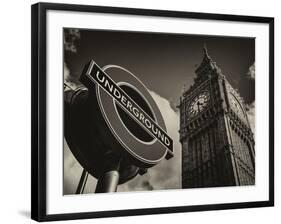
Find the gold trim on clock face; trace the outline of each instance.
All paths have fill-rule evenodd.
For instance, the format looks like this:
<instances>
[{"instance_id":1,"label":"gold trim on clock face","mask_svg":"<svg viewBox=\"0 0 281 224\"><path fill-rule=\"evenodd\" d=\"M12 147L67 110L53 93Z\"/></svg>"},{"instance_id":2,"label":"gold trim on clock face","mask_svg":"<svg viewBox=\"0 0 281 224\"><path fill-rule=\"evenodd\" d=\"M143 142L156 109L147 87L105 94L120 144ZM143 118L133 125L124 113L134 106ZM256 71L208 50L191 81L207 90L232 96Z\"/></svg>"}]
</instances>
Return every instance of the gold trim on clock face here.
<instances>
[{"instance_id":1,"label":"gold trim on clock face","mask_svg":"<svg viewBox=\"0 0 281 224\"><path fill-rule=\"evenodd\" d=\"M201 93L192 99L191 103L189 104L188 111L188 115L192 117L196 115L200 112L204 110L208 104L210 97L208 92L206 91Z\"/></svg>"}]
</instances>

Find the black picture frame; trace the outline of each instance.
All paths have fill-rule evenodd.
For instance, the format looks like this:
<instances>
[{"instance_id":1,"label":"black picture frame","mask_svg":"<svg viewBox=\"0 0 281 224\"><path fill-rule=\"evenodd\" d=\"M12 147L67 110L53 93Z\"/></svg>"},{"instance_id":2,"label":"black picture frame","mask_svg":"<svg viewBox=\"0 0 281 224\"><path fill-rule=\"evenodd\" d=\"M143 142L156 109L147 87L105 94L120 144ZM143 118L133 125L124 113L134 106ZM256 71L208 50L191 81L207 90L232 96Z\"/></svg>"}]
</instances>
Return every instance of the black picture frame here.
<instances>
[{"instance_id":1,"label":"black picture frame","mask_svg":"<svg viewBox=\"0 0 281 224\"><path fill-rule=\"evenodd\" d=\"M32 69L32 120L32 152L31 159L32 163L31 170L32 177L31 184L31 218L38 221L48 221L78 219L106 217L125 216L153 214L186 212L214 210L261 207L274 206L274 18L264 17L200 13L176 11L150 10L146 9L107 7L83 5L44 3L32 4L32 16L31 20L32 30L32 45L31 49ZM46 113L46 35L46 14L48 10L84 12L95 12L130 15L155 16L198 19L241 22L250 22L268 24L269 26L269 117L269 200L263 201L237 203L215 204L188 206L166 207L125 210L121 210L94 212L59 214L54 214L50 215L46 214L46 130L47 126Z\"/></svg>"}]
</instances>

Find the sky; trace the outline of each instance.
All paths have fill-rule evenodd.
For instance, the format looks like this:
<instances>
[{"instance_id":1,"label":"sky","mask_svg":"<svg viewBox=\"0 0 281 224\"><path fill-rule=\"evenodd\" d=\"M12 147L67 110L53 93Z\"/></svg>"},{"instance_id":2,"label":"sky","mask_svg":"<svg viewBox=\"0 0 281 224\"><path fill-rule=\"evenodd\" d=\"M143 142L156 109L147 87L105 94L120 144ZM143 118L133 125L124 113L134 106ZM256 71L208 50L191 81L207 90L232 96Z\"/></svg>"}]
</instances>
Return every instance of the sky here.
<instances>
[{"instance_id":1,"label":"sky","mask_svg":"<svg viewBox=\"0 0 281 224\"><path fill-rule=\"evenodd\" d=\"M196 67L200 65L203 57L203 46L206 45L210 56L222 70L227 79L234 88L238 90L247 103L248 116L254 132L255 125L255 87L255 40L251 38L246 38L174 34L114 31L65 29L64 42L64 79L71 85L77 85L82 69L87 62L92 59L101 67L111 64L122 66L130 71L140 79L149 90L153 98L160 109L166 125L168 134L174 139L175 156L168 162L164 160L154 167L149 169L148 173L142 176L138 176L134 179L118 187L118 191L131 191L173 189L181 188L181 148L178 135L179 117L177 107L184 85L186 89L193 84ZM64 149L64 194L71 194L75 192L82 170L80 165L73 156L65 140ZM95 191L96 180L90 176L84 193L91 193Z\"/></svg>"}]
</instances>

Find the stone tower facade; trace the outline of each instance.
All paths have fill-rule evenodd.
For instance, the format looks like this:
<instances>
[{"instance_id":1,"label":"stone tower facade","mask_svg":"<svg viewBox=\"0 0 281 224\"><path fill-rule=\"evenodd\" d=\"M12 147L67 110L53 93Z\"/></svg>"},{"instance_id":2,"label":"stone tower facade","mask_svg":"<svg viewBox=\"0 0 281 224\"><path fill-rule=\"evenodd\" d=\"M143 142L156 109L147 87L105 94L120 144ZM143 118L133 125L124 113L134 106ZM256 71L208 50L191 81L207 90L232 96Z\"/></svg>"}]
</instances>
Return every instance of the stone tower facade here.
<instances>
[{"instance_id":1,"label":"stone tower facade","mask_svg":"<svg viewBox=\"0 0 281 224\"><path fill-rule=\"evenodd\" d=\"M184 92L180 100L180 141L182 145L182 188L210 187L223 186L252 185L255 184L255 159L254 138L251 130L243 100L235 89L231 86L222 73L220 69L208 54L207 49L204 47L204 54L202 62L195 71L196 77L193 84L188 90Z\"/></svg>"}]
</instances>

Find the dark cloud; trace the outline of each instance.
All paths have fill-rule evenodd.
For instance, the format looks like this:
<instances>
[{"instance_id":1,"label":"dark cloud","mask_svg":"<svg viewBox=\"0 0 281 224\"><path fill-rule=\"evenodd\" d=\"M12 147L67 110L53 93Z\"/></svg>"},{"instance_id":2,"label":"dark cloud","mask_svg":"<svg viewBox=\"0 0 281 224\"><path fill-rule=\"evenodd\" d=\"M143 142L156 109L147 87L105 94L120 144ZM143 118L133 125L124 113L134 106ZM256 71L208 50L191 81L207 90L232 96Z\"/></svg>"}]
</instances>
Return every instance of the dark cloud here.
<instances>
[{"instance_id":1,"label":"dark cloud","mask_svg":"<svg viewBox=\"0 0 281 224\"><path fill-rule=\"evenodd\" d=\"M73 58L79 57L78 52L79 54L79 48L81 40L81 36L80 31L79 29L64 29L64 40L63 38L64 44L64 77L66 82L71 85L75 86L81 83L79 81L80 72L76 72L73 68L73 61L72 63Z\"/></svg>"},{"instance_id":2,"label":"dark cloud","mask_svg":"<svg viewBox=\"0 0 281 224\"><path fill-rule=\"evenodd\" d=\"M178 103L179 98L181 94L181 87L185 82L187 90L192 84L195 77L195 64L200 64L203 54L203 45L206 41L210 56L216 61L231 84L234 84L234 88L238 88L238 83L241 75L246 72L250 64L255 60L254 57L255 42L254 38L245 38L214 36L196 35L174 34L120 31L101 30L79 29L80 37L74 44L78 52L65 51L65 61L71 72L71 76L78 80L84 65L92 59L102 67L109 64L114 64L124 67L132 72L149 88L171 102L174 109L173 105Z\"/></svg>"},{"instance_id":3,"label":"dark cloud","mask_svg":"<svg viewBox=\"0 0 281 224\"><path fill-rule=\"evenodd\" d=\"M65 29L64 32L64 49L65 51L69 51L73 53L76 53L77 51L77 47L76 45L78 41L80 38L80 31L77 29Z\"/></svg>"}]
</instances>

